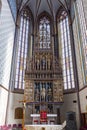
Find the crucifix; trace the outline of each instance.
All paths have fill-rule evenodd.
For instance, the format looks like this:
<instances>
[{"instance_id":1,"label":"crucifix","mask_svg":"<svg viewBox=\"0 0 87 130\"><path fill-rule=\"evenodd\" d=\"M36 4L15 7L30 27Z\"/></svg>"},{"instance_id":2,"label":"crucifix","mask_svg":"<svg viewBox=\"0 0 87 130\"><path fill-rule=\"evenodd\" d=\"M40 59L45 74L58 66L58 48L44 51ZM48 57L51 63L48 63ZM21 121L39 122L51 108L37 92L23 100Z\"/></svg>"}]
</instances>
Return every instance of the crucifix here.
<instances>
[{"instance_id":1,"label":"crucifix","mask_svg":"<svg viewBox=\"0 0 87 130\"><path fill-rule=\"evenodd\" d=\"M19 101L19 103L23 103L23 114L22 125L22 129L24 130L24 124L25 118L25 114L26 102L27 102L24 98L24 100Z\"/></svg>"}]
</instances>

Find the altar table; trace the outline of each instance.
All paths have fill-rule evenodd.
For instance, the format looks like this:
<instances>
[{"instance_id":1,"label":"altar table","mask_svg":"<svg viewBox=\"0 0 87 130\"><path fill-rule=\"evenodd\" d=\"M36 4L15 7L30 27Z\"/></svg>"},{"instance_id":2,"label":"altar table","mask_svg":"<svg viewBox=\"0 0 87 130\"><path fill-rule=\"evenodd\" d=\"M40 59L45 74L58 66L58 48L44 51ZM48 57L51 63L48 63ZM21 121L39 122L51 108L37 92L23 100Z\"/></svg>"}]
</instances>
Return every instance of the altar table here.
<instances>
[{"instance_id":1,"label":"altar table","mask_svg":"<svg viewBox=\"0 0 87 130\"><path fill-rule=\"evenodd\" d=\"M56 116L57 118L57 114L47 114L48 124L54 124L54 123L50 121L52 121L56 122L55 121ZM39 123L40 125L40 114L31 114L31 116L33 119L33 120L32 124L36 124L34 122L34 120L38 120L38 121L37 125Z\"/></svg>"}]
</instances>

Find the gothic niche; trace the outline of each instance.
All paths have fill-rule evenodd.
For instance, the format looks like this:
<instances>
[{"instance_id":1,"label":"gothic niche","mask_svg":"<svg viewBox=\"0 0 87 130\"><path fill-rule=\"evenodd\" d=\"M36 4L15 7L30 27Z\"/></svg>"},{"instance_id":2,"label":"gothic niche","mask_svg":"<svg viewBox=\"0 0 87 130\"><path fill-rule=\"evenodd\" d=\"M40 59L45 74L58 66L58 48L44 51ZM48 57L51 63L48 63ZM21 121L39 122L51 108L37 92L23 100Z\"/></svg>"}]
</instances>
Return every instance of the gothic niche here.
<instances>
[{"instance_id":1,"label":"gothic niche","mask_svg":"<svg viewBox=\"0 0 87 130\"><path fill-rule=\"evenodd\" d=\"M40 83L35 83L35 86L34 97L35 95L34 100L37 102L52 102L53 100L53 94L52 83L48 83L50 82L46 83L47 82L44 83L38 82Z\"/></svg>"}]
</instances>

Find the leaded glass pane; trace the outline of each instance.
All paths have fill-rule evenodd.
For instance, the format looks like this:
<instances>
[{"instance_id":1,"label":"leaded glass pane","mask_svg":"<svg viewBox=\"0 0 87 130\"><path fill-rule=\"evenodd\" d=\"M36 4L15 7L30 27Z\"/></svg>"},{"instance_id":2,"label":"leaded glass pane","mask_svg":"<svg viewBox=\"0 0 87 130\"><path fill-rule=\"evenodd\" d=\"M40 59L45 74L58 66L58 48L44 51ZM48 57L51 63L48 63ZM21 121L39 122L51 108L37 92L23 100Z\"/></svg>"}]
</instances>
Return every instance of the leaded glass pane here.
<instances>
[{"instance_id":1,"label":"leaded glass pane","mask_svg":"<svg viewBox=\"0 0 87 130\"><path fill-rule=\"evenodd\" d=\"M20 27L19 38L17 39L19 39L18 43L17 58L16 72L15 83L15 88L22 89L24 89L24 73L26 66L26 60L27 54L28 40L29 26L29 18L27 12L25 11L26 12L22 13L20 23Z\"/></svg>"},{"instance_id":2,"label":"leaded glass pane","mask_svg":"<svg viewBox=\"0 0 87 130\"><path fill-rule=\"evenodd\" d=\"M41 49L49 49L50 47L50 42L51 44L50 37L50 21L45 17L44 17L40 19L39 26L39 33L40 41L39 39L40 46L39 44L40 48Z\"/></svg>"},{"instance_id":3,"label":"leaded glass pane","mask_svg":"<svg viewBox=\"0 0 87 130\"><path fill-rule=\"evenodd\" d=\"M72 56L71 50L70 37L69 24L67 14L64 10L61 15L58 23L60 30L60 32L61 36L60 41L62 45L61 50L62 48L62 56L61 60L62 58L63 73L64 84L64 88L65 90L75 88L74 77L73 69Z\"/></svg>"}]
</instances>

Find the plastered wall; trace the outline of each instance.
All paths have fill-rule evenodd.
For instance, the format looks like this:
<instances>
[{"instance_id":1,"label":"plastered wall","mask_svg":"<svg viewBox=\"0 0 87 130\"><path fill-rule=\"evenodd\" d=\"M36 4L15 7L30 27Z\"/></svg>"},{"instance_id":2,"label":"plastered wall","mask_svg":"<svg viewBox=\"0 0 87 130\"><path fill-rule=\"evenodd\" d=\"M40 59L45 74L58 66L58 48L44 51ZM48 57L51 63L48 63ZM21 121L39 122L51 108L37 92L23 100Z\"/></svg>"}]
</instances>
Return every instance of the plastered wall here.
<instances>
[{"instance_id":1,"label":"plastered wall","mask_svg":"<svg viewBox=\"0 0 87 130\"><path fill-rule=\"evenodd\" d=\"M22 101L20 104L20 101L24 100L23 99L23 94L10 93L9 98L8 110L7 114L8 112L7 117L6 123L9 124L17 124L22 123L22 120L20 119L15 119L15 108L19 107L23 108L23 106Z\"/></svg>"},{"instance_id":2,"label":"plastered wall","mask_svg":"<svg viewBox=\"0 0 87 130\"><path fill-rule=\"evenodd\" d=\"M84 89L79 92L80 98L81 111L81 113L87 112L87 88Z\"/></svg>"},{"instance_id":3,"label":"plastered wall","mask_svg":"<svg viewBox=\"0 0 87 130\"><path fill-rule=\"evenodd\" d=\"M5 124L6 116L6 111L8 98L8 91L7 91L0 86L0 125L4 125Z\"/></svg>"},{"instance_id":4,"label":"plastered wall","mask_svg":"<svg viewBox=\"0 0 87 130\"><path fill-rule=\"evenodd\" d=\"M66 120L66 113L70 111L76 112L76 119L78 130L80 125L79 120L79 115L78 106L77 93L72 93L70 94L65 94L64 97L64 102L62 106L60 108L61 112L60 116L61 114L61 122L65 122L63 121ZM76 103L73 102L76 101Z\"/></svg>"}]
</instances>

